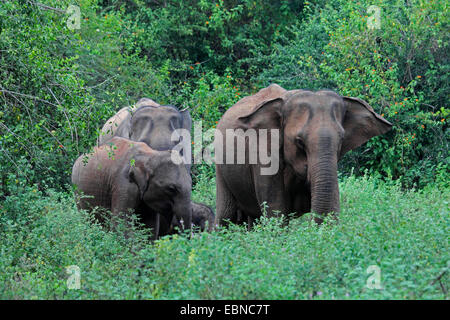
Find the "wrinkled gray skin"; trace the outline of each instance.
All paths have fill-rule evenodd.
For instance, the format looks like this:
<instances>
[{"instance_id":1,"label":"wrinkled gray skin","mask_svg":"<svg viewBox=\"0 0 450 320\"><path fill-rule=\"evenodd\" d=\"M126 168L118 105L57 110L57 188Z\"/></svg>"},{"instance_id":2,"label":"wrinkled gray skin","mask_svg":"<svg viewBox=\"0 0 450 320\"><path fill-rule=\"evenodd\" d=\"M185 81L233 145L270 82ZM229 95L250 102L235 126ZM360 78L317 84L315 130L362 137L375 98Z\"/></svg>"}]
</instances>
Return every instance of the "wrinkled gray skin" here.
<instances>
[{"instance_id":1,"label":"wrinkled gray skin","mask_svg":"<svg viewBox=\"0 0 450 320\"><path fill-rule=\"evenodd\" d=\"M175 107L161 105L148 98L142 98L134 106L123 108L106 122L102 129L98 144L101 145L108 143L111 138L116 136L125 138L139 142L143 142L155 150L171 150L181 141L181 137L172 141L172 134L175 129L187 129L190 133L192 120L188 109L180 111ZM160 228L161 234L169 233L173 227L166 223L165 219L160 217ZM186 151L190 153L191 148L190 141L187 140L182 151ZM186 164L186 168L190 171L190 164Z\"/></svg>"},{"instance_id":2,"label":"wrinkled gray skin","mask_svg":"<svg viewBox=\"0 0 450 320\"><path fill-rule=\"evenodd\" d=\"M215 217L213 210L208 206L202 203L192 202L191 201L192 209L192 227L201 232L206 231L210 232L213 230ZM182 226L176 217L173 217L171 224L169 225L165 219L160 220L161 225L160 229L167 230L167 234L172 234L176 233L178 227L178 230L182 230Z\"/></svg>"},{"instance_id":3,"label":"wrinkled gray skin","mask_svg":"<svg viewBox=\"0 0 450 320\"><path fill-rule=\"evenodd\" d=\"M192 209L190 200L192 184L190 175L186 168L183 164L176 165L171 158L172 151L157 151L150 148L144 143L135 142L119 137L115 137L110 140L114 147L113 149L109 144L94 148L93 154L86 155L88 162L83 164L84 156L80 156L75 162L72 172L72 183L77 186L77 192L93 197L79 199L77 203L79 208L89 210L98 207L110 210L114 221L116 217L129 217L130 208L134 211L145 225L152 229L153 239L158 238L161 234L159 227L159 221L160 215L169 221L174 217L184 222L183 227L189 229L192 221Z\"/></svg>"},{"instance_id":4,"label":"wrinkled gray skin","mask_svg":"<svg viewBox=\"0 0 450 320\"><path fill-rule=\"evenodd\" d=\"M99 138L99 145L105 144L114 136L124 137L133 141L143 142L155 150L170 150L181 141L179 139L174 141L170 140L175 129L187 129L190 133L192 120L188 109L180 111L175 107L171 106L163 106L158 104L152 100L147 98L143 98L132 108L123 108L114 116L109 119L102 128L102 133ZM190 141L187 141L185 150L190 150Z\"/></svg>"},{"instance_id":5,"label":"wrinkled gray skin","mask_svg":"<svg viewBox=\"0 0 450 320\"><path fill-rule=\"evenodd\" d=\"M170 150L181 140L175 141L170 140L174 129L187 129L190 133L191 127L191 119L189 110L178 111L174 106L163 106L148 98L142 98L131 108L126 107L121 109L118 113L109 119L102 128L102 133L99 138L99 145L105 144L114 136L124 137L134 141L143 142L155 150ZM162 234L169 234L179 223L174 219L171 226L162 218L160 221L160 229ZM183 149L190 152L190 141L186 141L187 143ZM190 172L190 164L185 165Z\"/></svg>"},{"instance_id":6,"label":"wrinkled gray skin","mask_svg":"<svg viewBox=\"0 0 450 320\"><path fill-rule=\"evenodd\" d=\"M357 98L343 97L331 91L286 90L277 85L273 84L252 96L246 97L225 112L217 127L224 137L223 145L226 145L225 129L280 129L279 149L269 151L278 155L281 167L275 175L261 175L261 164L248 164L248 155L245 164L216 164L216 224L221 225L226 224L226 220L236 223L248 222L250 227L254 220L261 216L261 203L266 202L268 206L268 216L274 215L276 210L283 214L296 213L300 215L311 211L317 213L316 222L321 223L325 215L332 212L335 220L340 209L337 170L337 163L345 153L361 145L372 137L383 134L390 130L392 124L379 115L364 101ZM246 155L249 149L247 140ZM226 149L224 149L224 160L226 157Z\"/></svg>"},{"instance_id":7,"label":"wrinkled gray skin","mask_svg":"<svg viewBox=\"0 0 450 320\"><path fill-rule=\"evenodd\" d=\"M151 99L147 98L141 98L135 105L123 108L118 111L115 115L108 119L102 128L101 133L98 140L98 145L102 145L116 135L118 128L127 117L138 108L142 106L147 105L156 107L161 106ZM129 139L129 134L121 132L116 136L121 136ZM126 129L124 127L121 131Z\"/></svg>"}]
</instances>

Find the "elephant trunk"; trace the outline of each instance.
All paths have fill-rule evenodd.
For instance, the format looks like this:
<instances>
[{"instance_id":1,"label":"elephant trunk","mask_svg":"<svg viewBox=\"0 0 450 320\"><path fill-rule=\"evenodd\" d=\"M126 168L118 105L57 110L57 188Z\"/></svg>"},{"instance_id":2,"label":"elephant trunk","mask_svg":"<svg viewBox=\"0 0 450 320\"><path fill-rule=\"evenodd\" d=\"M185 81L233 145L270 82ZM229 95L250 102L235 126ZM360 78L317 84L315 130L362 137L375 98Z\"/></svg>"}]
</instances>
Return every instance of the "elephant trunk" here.
<instances>
[{"instance_id":1,"label":"elephant trunk","mask_svg":"<svg viewBox=\"0 0 450 320\"><path fill-rule=\"evenodd\" d=\"M182 229L187 230L185 229L190 229L192 224L192 208L190 200L189 201L185 201L179 202L175 205L173 209L175 216L176 219L179 223L179 225Z\"/></svg>"},{"instance_id":2,"label":"elephant trunk","mask_svg":"<svg viewBox=\"0 0 450 320\"><path fill-rule=\"evenodd\" d=\"M324 217L328 214L333 212L334 218L337 218L337 214L340 210L339 199L339 191L337 175L337 153L332 150L334 148L327 148L327 150L320 152L318 156L309 161L311 194L311 211L319 215L315 220L318 223L322 223Z\"/></svg>"}]
</instances>

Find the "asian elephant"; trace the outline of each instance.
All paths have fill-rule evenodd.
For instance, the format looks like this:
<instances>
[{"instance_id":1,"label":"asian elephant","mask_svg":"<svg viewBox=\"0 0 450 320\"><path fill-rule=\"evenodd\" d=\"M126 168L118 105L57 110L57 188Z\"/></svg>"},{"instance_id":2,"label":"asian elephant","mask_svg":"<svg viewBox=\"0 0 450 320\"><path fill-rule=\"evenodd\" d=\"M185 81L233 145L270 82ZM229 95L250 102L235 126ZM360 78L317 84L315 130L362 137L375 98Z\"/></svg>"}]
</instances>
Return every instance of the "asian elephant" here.
<instances>
[{"instance_id":1,"label":"asian elephant","mask_svg":"<svg viewBox=\"0 0 450 320\"><path fill-rule=\"evenodd\" d=\"M328 213L332 213L332 217L336 219L340 210L337 171L337 163L345 153L361 145L372 137L383 134L391 129L392 124L376 113L368 103L358 98L341 96L332 91L324 90L319 91L297 90L288 91L277 85L273 84L253 95L245 97L225 112L217 127L221 134L216 136L216 153L223 151L223 159L226 159L226 153L229 146L235 147L231 156L236 156L237 139L231 135L233 142L226 135L227 128L233 131L237 129L246 134L244 148L237 152L245 152L245 161L238 164L216 161L216 224L223 225L228 220L234 223L248 222L250 227L255 219L261 216L263 202L267 205L268 215L275 215L274 210L284 214L295 213L299 215L311 211L317 214L315 221L320 224ZM249 154L250 146L265 147L260 142L263 134L269 137L266 142L269 155L278 162L279 168L275 173L263 174L262 168L268 168L267 161L263 163L260 158L255 162L249 162ZM249 129L256 129L258 143L250 143ZM280 134L272 136L268 133L275 128Z\"/></svg>"},{"instance_id":2,"label":"asian elephant","mask_svg":"<svg viewBox=\"0 0 450 320\"><path fill-rule=\"evenodd\" d=\"M155 150L170 150L181 141L181 137L174 141L171 140L173 132L177 129L185 129L190 133L192 120L188 109L180 111L175 107L170 105L160 105L152 100L147 98L141 98L135 106L122 108L119 112L108 120L103 127L98 143L100 146L106 143L114 136L124 137L133 141L143 142ZM183 150L190 150L190 141L185 141L185 146Z\"/></svg>"},{"instance_id":3,"label":"asian elephant","mask_svg":"<svg viewBox=\"0 0 450 320\"><path fill-rule=\"evenodd\" d=\"M213 210L208 206L202 203L195 202L191 201L192 213L192 227L201 232L205 231L205 230L209 232L213 230L215 217ZM182 226L178 218L174 216L170 224L168 222L165 218L161 217L160 220L160 230L167 230L165 231L160 231L164 233L163 235L170 234L174 234L177 232L177 228L182 231Z\"/></svg>"},{"instance_id":4,"label":"asian elephant","mask_svg":"<svg viewBox=\"0 0 450 320\"><path fill-rule=\"evenodd\" d=\"M141 98L136 104L131 106L122 108L113 116L109 118L103 126L100 135L98 139L98 145L102 145L109 140L114 136L120 136L128 138L129 132L124 132L127 128L123 127L119 132L118 129L122 122L130 116L130 114L140 107L146 105L157 107L161 106L151 99L147 98Z\"/></svg>"},{"instance_id":5,"label":"asian elephant","mask_svg":"<svg viewBox=\"0 0 450 320\"><path fill-rule=\"evenodd\" d=\"M215 216L213 210L208 206L202 203L192 202L192 223L193 227L198 227L200 231L212 231L214 226Z\"/></svg>"},{"instance_id":6,"label":"asian elephant","mask_svg":"<svg viewBox=\"0 0 450 320\"><path fill-rule=\"evenodd\" d=\"M182 163L177 164L173 161L173 157L179 157L178 153L154 150L144 143L131 141L120 137L113 137L108 144L94 148L93 154L82 155L75 162L72 172L72 183L77 186L77 192L93 197L80 199L77 204L80 209L91 209L95 207L100 207L110 210L113 218L121 216L126 217L131 208L145 225L153 229L153 235L155 239L160 236L159 225L159 214L170 222L174 216L180 221L184 221L182 227L189 229L192 221L191 193L192 183L189 172Z\"/></svg>"}]
</instances>

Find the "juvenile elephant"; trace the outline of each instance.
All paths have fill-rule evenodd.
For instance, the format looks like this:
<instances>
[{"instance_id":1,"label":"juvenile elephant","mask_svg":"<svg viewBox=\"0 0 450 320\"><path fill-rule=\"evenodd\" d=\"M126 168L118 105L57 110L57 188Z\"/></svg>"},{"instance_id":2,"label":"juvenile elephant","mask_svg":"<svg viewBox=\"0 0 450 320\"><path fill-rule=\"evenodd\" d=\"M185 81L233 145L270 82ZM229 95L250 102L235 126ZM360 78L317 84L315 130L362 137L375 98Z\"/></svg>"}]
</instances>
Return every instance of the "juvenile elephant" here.
<instances>
[{"instance_id":1,"label":"juvenile elephant","mask_svg":"<svg viewBox=\"0 0 450 320\"><path fill-rule=\"evenodd\" d=\"M102 132L99 138L98 144L102 145L106 143L114 136L122 137L139 142L143 142L155 150L170 150L182 140L178 136L178 140L172 141L172 133L177 129L185 129L190 133L192 120L188 109L180 111L175 107L168 105L160 105L152 100L147 98L141 98L133 108L124 107L118 113L109 119L102 128ZM190 141L183 141L186 145L183 150L190 150Z\"/></svg>"},{"instance_id":2,"label":"juvenile elephant","mask_svg":"<svg viewBox=\"0 0 450 320\"><path fill-rule=\"evenodd\" d=\"M95 207L102 207L110 210L113 218L120 216L126 217L131 208L147 227L152 228L154 238L160 237L159 224L159 214L170 222L174 216L183 223L182 227L190 229L192 218L192 210L190 198L192 183L190 175L183 163L175 164L172 158L178 156L171 151L157 151L150 148L145 143L135 142L119 137L113 137L108 144L94 148L93 154L83 155L76 160L72 172L72 183L77 186L77 190L85 195L94 196L78 200L78 207L82 209L91 209Z\"/></svg>"},{"instance_id":3,"label":"juvenile elephant","mask_svg":"<svg viewBox=\"0 0 450 320\"><path fill-rule=\"evenodd\" d=\"M359 146L372 137L383 134L390 130L392 124L379 115L364 101L358 98L344 97L327 90L317 91L297 90L287 91L275 83L251 96L245 97L225 112L217 127L221 135L216 138L216 153L222 151L226 160L227 144L234 144L234 155L236 159L237 139L227 140L226 129L241 129L246 134L253 128L259 135L266 132L257 129L279 130L279 137L274 136L278 146L273 149L270 135L267 143L268 151L279 163L279 170L272 174L263 175L261 169L269 166L259 160L252 163L248 162L250 146L265 147L261 143L261 136L257 137L258 141L249 143L250 135L246 136L244 151L246 156L244 164L216 163L216 224L223 225L226 219L236 223L248 221L250 226L254 219L261 216L261 203L266 202L268 209L268 215L273 215L275 210L285 214L294 213L301 214L312 211L319 215L314 219L320 224L326 214L333 212L333 217L337 219L337 214L340 210L337 171L337 163L345 153Z\"/></svg>"},{"instance_id":4,"label":"juvenile elephant","mask_svg":"<svg viewBox=\"0 0 450 320\"><path fill-rule=\"evenodd\" d=\"M198 227L201 231L212 231L214 226L215 216L213 210L208 206L202 203L192 202L192 223L194 227Z\"/></svg>"},{"instance_id":5,"label":"juvenile elephant","mask_svg":"<svg viewBox=\"0 0 450 320\"><path fill-rule=\"evenodd\" d=\"M213 230L214 223L215 217L213 210L208 206L204 204L191 201L192 213L192 227L202 232L206 230L210 232ZM178 218L174 216L169 226L168 221L163 217L160 218L160 230L166 230L163 235L170 234L174 234L177 232L177 228L182 229L181 223Z\"/></svg>"}]
</instances>

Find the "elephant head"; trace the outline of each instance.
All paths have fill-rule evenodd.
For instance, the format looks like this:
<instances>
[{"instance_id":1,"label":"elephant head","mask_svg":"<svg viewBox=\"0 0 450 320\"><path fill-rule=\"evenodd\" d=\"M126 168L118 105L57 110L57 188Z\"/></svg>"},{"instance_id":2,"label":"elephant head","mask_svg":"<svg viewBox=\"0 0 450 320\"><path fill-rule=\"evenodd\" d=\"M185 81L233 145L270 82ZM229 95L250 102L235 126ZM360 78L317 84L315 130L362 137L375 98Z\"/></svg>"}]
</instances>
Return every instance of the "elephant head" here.
<instances>
[{"instance_id":1,"label":"elephant head","mask_svg":"<svg viewBox=\"0 0 450 320\"><path fill-rule=\"evenodd\" d=\"M186 129L189 133L191 129L191 118L189 110L185 110L179 111L176 107L168 105L164 106L156 106L152 104L146 104L142 103L132 114L129 124L129 139L133 141L143 142L150 146L153 150L170 150L181 141L181 137L174 141L171 138L173 132L177 129Z\"/></svg>"},{"instance_id":2,"label":"elephant head","mask_svg":"<svg viewBox=\"0 0 450 320\"><path fill-rule=\"evenodd\" d=\"M213 210L208 206L202 203L192 202L192 222L193 226L198 228L201 231L212 231L214 226L214 222L215 216Z\"/></svg>"},{"instance_id":3,"label":"elephant head","mask_svg":"<svg viewBox=\"0 0 450 320\"><path fill-rule=\"evenodd\" d=\"M151 210L160 214L170 222L174 216L179 221L183 221L183 227L187 229L191 227L192 220L191 193L192 181L189 173L186 167L179 162L175 163L172 157L179 157L178 153L170 151L157 151L150 157L146 154L139 154L134 157L134 164L130 166L128 177L129 181L136 184L140 193L139 197Z\"/></svg>"},{"instance_id":4,"label":"elephant head","mask_svg":"<svg viewBox=\"0 0 450 320\"><path fill-rule=\"evenodd\" d=\"M192 215L192 227L196 230L201 232L205 231L205 230L209 232L213 230L214 224L215 215L212 209L208 206L202 203L192 202L191 201ZM161 218L162 223L161 224L162 228L161 229L163 235L170 234L175 234L179 230L183 229L179 219L174 215L170 224L165 218Z\"/></svg>"},{"instance_id":5,"label":"elephant head","mask_svg":"<svg viewBox=\"0 0 450 320\"><path fill-rule=\"evenodd\" d=\"M326 90L315 92L303 90L293 90L286 93L280 97L260 103L248 114L239 118L244 128L276 128L280 130L280 154L284 160L284 164L290 167L296 178L308 185L311 195L310 211L323 215L332 212L339 213L339 194L337 172L337 164L340 158L347 152L359 146L372 137L383 134L390 130L392 124L376 113L368 103L358 98L343 97L331 91ZM315 220L321 222L321 217Z\"/></svg>"}]
</instances>

